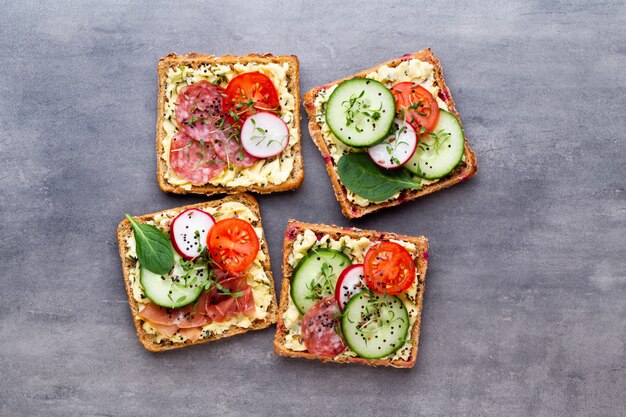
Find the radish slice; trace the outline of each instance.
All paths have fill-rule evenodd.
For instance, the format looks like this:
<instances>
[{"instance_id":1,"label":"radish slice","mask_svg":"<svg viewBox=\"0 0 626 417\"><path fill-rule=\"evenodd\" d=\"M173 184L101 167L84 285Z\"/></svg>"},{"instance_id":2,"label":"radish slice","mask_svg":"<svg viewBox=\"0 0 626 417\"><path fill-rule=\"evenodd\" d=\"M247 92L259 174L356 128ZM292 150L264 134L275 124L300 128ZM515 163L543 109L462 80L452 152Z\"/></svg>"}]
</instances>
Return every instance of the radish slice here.
<instances>
[{"instance_id":1,"label":"radish slice","mask_svg":"<svg viewBox=\"0 0 626 417\"><path fill-rule=\"evenodd\" d=\"M338 279L335 289L335 297L342 311L352 296L363 291L366 287L363 281L364 273L363 264L353 264L343 270Z\"/></svg>"},{"instance_id":2,"label":"radish slice","mask_svg":"<svg viewBox=\"0 0 626 417\"><path fill-rule=\"evenodd\" d=\"M279 154L285 149L289 142L289 129L283 120L275 114L267 112L259 112L247 118L242 127L241 132L241 142L246 152L258 158L268 158Z\"/></svg>"},{"instance_id":3,"label":"radish slice","mask_svg":"<svg viewBox=\"0 0 626 417\"><path fill-rule=\"evenodd\" d=\"M198 209L193 208L184 211L172 220L170 228L170 234L172 243L174 248L184 259L189 260L197 258L206 247L206 243L207 235L215 223L214 218L210 214Z\"/></svg>"},{"instance_id":4,"label":"radish slice","mask_svg":"<svg viewBox=\"0 0 626 417\"><path fill-rule=\"evenodd\" d=\"M414 155L417 145L417 137L414 128L409 124L402 120L396 119L392 128L394 134L386 138L381 142L369 148L368 149L368 154L375 163L383 168L390 169L398 168L407 162Z\"/></svg>"}]
</instances>

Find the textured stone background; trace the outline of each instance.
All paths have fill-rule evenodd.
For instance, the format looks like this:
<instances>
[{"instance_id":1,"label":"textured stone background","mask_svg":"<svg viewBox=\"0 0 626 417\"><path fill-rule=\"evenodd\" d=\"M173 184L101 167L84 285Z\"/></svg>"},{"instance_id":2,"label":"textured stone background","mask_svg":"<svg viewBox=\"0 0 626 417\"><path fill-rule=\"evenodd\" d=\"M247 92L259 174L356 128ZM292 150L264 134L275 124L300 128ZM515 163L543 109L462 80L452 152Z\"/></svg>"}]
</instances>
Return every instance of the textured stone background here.
<instances>
[{"instance_id":1,"label":"textured stone background","mask_svg":"<svg viewBox=\"0 0 626 417\"><path fill-rule=\"evenodd\" d=\"M335 5L330 2L168 2L56 2L52 5L2 1L0 103L0 232L0 414L5 416L234 415L613 416L626 414L626 195L625 191L626 9L624 2L443 2ZM158 58L171 51L244 54L252 51L299 55L302 91L426 46L438 55L481 167L472 181L406 205L351 222L341 216L319 154L303 131L306 179L300 191L260 197L276 279L280 279L282 235L288 218L426 235L431 239L431 267L428 274L417 367L409 371L332 365L277 358L272 349L273 328L166 354L150 354L137 343L125 294L114 231L124 212L140 214L201 201L203 197L166 195L157 189L154 147Z\"/></svg>"}]
</instances>

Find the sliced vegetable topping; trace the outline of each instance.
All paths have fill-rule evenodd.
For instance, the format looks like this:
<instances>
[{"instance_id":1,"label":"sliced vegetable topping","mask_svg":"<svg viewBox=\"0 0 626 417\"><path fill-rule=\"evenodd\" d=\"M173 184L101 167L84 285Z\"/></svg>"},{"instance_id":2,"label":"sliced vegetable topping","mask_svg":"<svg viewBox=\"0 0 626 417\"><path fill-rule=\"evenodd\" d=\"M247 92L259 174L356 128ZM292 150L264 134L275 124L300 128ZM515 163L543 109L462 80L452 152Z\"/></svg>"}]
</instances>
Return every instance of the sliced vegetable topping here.
<instances>
[{"instance_id":1,"label":"sliced vegetable topping","mask_svg":"<svg viewBox=\"0 0 626 417\"><path fill-rule=\"evenodd\" d=\"M215 223L214 219L210 214L198 209L192 208L182 212L172 220L170 227L170 234L173 247L183 258L189 260L198 258L206 247L207 235Z\"/></svg>"},{"instance_id":2,"label":"sliced vegetable topping","mask_svg":"<svg viewBox=\"0 0 626 417\"><path fill-rule=\"evenodd\" d=\"M309 352L317 356L326 357L333 357L341 353L346 349L346 345L343 339L341 329L341 312L335 298L331 296L323 299L310 308L304 316L301 325L301 336L303 341Z\"/></svg>"},{"instance_id":3,"label":"sliced vegetable topping","mask_svg":"<svg viewBox=\"0 0 626 417\"><path fill-rule=\"evenodd\" d=\"M441 109L439 120L433 132L428 133L421 138L416 151L412 157L405 165L408 170L425 179L436 179L441 178L447 175L457 167L461 161L465 150L465 140L462 128L457 118L452 114Z\"/></svg>"},{"instance_id":4,"label":"sliced vegetable topping","mask_svg":"<svg viewBox=\"0 0 626 417\"><path fill-rule=\"evenodd\" d=\"M369 147L384 139L391 127L395 114L395 102L392 94L383 84L377 81L363 78L356 78L343 82L333 91L328 100L325 112L325 118L329 127L337 138L346 144L353 147Z\"/></svg>"},{"instance_id":5,"label":"sliced vegetable topping","mask_svg":"<svg viewBox=\"0 0 626 417\"><path fill-rule=\"evenodd\" d=\"M389 241L384 241L371 247L367 251L364 261L364 278L367 285L372 291L381 294L397 294L406 290L411 286L415 279L416 275L416 268L413 259L408 251L403 247L397 243Z\"/></svg>"},{"instance_id":6,"label":"sliced vegetable topping","mask_svg":"<svg viewBox=\"0 0 626 417\"><path fill-rule=\"evenodd\" d=\"M259 111L278 111L279 103L279 99L278 94L274 85L270 78L259 72L247 72L235 77L230 81L225 90L226 98L225 111L229 117L231 123L239 123Z\"/></svg>"},{"instance_id":7,"label":"sliced vegetable topping","mask_svg":"<svg viewBox=\"0 0 626 417\"><path fill-rule=\"evenodd\" d=\"M218 266L226 271L234 273L242 272L250 266L254 261L259 250L259 240L254 229L251 224L241 219L235 218L229 218L217 222L212 228L207 237L207 243L209 252L212 259Z\"/></svg>"},{"instance_id":8,"label":"sliced vegetable topping","mask_svg":"<svg viewBox=\"0 0 626 417\"><path fill-rule=\"evenodd\" d=\"M268 158L281 153L289 143L289 132L288 127L282 119L273 113L265 112L259 112L247 118L242 127L241 132L241 142L244 148L249 154L259 158Z\"/></svg>"},{"instance_id":9,"label":"sliced vegetable topping","mask_svg":"<svg viewBox=\"0 0 626 417\"><path fill-rule=\"evenodd\" d=\"M209 272L207 268L206 262L202 262L196 263L192 261L185 261L177 254L175 254L175 263L172 269L164 273L155 273L141 264L140 275L140 283L146 296L156 305L169 308L179 308L196 301L204 290L206 285L210 283L209 278Z\"/></svg>"},{"instance_id":10,"label":"sliced vegetable topping","mask_svg":"<svg viewBox=\"0 0 626 417\"><path fill-rule=\"evenodd\" d=\"M364 275L363 264L354 264L344 269L337 282L335 290L335 297L338 302L341 309L343 310L350 299L356 294L364 290L366 287L363 281Z\"/></svg>"},{"instance_id":11,"label":"sliced vegetable topping","mask_svg":"<svg viewBox=\"0 0 626 417\"><path fill-rule=\"evenodd\" d=\"M385 139L372 147L368 148L368 153L371 159L378 165L383 168L390 169L398 168L406 163L414 153L417 145L417 137L414 129L410 124L401 119L396 119L393 124L391 130Z\"/></svg>"},{"instance_id":12,"label":"sliced vegetable topping","mask_svg":"<svg viewBox=\"0 0 626 417\"><path fill-rule=\"evenodd\" d=\"M326 297L334 295L337 281L339 276L345 268L351 265L350 258L342 252L336 250L323 248L314 248L309 251L300 261L294 270L292 276L290 291L292 299L298 310L303 314L310 308L320 300Z\"/></svg>"},{"instance_id":13,"label":"sliced vegetable topping","mask_svg":"<svg viewBox=\"0 0 626 417\"><path fill-rule=\"evenodd\" d=\"M437 101L428 90L418 84L407 82L403 82L390 87L396 102L396 111L399 117L404 119L413 126L418 135L423 133L432 131L436 126L439 116L439 107Z\"/></svg>"},{"instance_id":14,"label":"sliced vegetable topping","mask_svg":"<svg viewBox=\"0 0 626 417\"><path fill-rule=\"evenodd\" d=\"M365 152L352 152L342 156L337 165L337 172L343 184L347 189L356 194L371 201L384 201L403 189L422 189L421 180L412 178L404 169L392 170L386 170L377 166Z\"/></svg>"},{"instance_id":15,"label":"sliced vegetable topping","mask_svg":"<svg viewBox=\"0 0 626 417\"><path fill-rule=\"evenodd\" d=\"M142 267L156 274L166 274L174 267L174 256L170 242L167 236L159 229L153 225L137 223L127 212L125 215L132 227L135 239L137 256Z\"/></svg>"},{"instance_id":16,"label":"sliced vegetable topping","mask_svg":"<svg viewBox=\"0 0 626 417\"><path fill-rule=\"evenodd\" d=\"M405 345L410 323L408 313L402 300L395 296L374 294L369 291L362 291L351 299L346 306L341 320L344 338L347 344L360 357L373 359L381 358L392 354Z\"/></svg>"}]
</instances>

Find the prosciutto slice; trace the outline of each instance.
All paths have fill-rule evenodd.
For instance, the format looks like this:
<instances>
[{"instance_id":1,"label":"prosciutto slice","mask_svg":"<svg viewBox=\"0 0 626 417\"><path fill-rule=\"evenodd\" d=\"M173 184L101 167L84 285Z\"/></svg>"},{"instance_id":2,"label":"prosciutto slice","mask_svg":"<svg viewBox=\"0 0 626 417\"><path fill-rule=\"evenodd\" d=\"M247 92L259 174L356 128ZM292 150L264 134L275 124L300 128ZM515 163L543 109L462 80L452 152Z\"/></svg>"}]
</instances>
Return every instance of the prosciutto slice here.
<instances>
[{"instance_id":1,"label":"prosciutto slice","mask_svg":"<svg viewBox=\"0 0 626 417\"><path fill-rule=\"evenodd\" d=\"M170 309L149 303L138 313L140 317L151 324L154 328L169 338L178 333L187 339L194 341L198 339L202 331L202 326L212 322L223 322L231 319L239 314L253 316L256 310L252 291L244 275L230 274L216 268L214 271L219 285L213 285L209 291L205 291L194 303L179 309Z\"/></svg>"},{"instance_id":2,"label":"prosciutto slice","mask_svg":"<svg viewBox=\"0 0 626 417\"><path fill-rule=\"evenodd\" d=\"M202 327L195 327L193 328L182 328L178 330L178 333L186 339L188 339L192 341L193 342L197 341L202 333Z\"/></svg>"},{"instance_id":3,"label":"prosciutto slice","mask_svg":"<svg viewBox=\"0 0 626 417\"><path fill-rule=\"evenodd\" d=\"M151 326L158 331L167 337L170 338L178 331L178 326L174 325L166 325L154 323L150 323Z\"/></svg>"}]
</instances>

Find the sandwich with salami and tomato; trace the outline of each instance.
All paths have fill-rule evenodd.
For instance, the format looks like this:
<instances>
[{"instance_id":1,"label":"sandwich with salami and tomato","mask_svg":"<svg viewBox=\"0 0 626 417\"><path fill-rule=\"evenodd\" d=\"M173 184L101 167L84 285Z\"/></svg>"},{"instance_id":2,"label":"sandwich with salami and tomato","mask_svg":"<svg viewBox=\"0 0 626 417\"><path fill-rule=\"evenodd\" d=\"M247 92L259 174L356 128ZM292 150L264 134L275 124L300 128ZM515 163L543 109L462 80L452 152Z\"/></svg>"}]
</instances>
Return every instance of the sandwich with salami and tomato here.
<instances>
[{"instance_id":1,"label":"sandwich with salami and tomato","mask_svg":"<svg viewBox=\"0 0 626 417\"><path fill-rule=\"evenodd\" d=\"M300 136L299 64L297 57L249 54L245 56L216 56L191 53L183 55L170 54L162 58L158 65L159 90L156 144L159 186L164 192L205 194L250 192L263 193L292 190L299 187L304 178Z\"/></svg>"}]
</instances>

